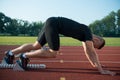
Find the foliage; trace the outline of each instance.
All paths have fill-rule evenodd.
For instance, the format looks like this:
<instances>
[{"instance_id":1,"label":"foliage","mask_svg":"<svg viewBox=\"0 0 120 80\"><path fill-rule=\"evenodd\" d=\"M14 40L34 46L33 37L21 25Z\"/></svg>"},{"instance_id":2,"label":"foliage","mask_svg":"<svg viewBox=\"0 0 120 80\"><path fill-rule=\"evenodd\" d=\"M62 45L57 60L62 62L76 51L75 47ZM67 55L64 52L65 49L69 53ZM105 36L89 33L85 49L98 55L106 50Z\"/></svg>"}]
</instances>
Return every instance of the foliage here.
<instances>
[{"instance_id":1,"label":"foliage","mask_svg":"<svg viewBox=\"0 0 120 80\"><path fill-rule=\"evenodd\" d=\"M37 36L39 32L43 26L43 23L41 21L37 22L35 22L29 23L28 21L16 19L12 19L6 16L2 13L0 13L0 34L5 34L3 35L7 34L8 36L8 34L14 36L22 35L27 36Z\"/></svg>"},{"instance_id":2,"label":"foliage","mask_svg":"<svg viewBox=\"0 0 120 80\"><path fill-rule=\"evenodd\" d=\"M105 16L103 19L99 20L97 20L89 25L90 28L93 33L101 36L114 37L120 37L120 11L119 9L117 13L116 13L112 11L109 15Z\"/></svg>"},{"instance_id":3,"label":"foliage","mask_svg":"<svg viewBox=\"0 0 120 80\"><path fill-rule=\"evenodd\" d=\"M37 36L39 32L40 32L42 28L44 23L40 21L36 22L33 22L31 23L27 21L18 19L13 19L7 16L3 13L0 12L0 35L5 35L20 36ZM113 11L102 19L101 20L97 20L90 24L89 26L92 32L97 35L108 37L120 37L120 8L116 13Z\"/></svg>"}]
</instances>

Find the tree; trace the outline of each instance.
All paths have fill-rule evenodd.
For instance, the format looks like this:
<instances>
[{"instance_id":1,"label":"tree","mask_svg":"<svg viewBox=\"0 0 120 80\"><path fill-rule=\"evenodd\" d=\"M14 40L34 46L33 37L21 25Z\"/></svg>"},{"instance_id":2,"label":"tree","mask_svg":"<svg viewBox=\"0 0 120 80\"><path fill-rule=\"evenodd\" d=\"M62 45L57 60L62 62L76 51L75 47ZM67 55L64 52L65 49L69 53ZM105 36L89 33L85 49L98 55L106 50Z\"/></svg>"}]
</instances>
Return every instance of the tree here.
<instances>
[{"instance_id":1,"label":"tree","mask_svg":"<svg viewBox=\"0 0 120 80\"><path fill-rule=\"evenodd\" d=\"M19 29L18 27L19 33L21 35L25 35L23 36L28 35L29 28L28 30L28 28L30 24L28 21L20 20L18 20L18 23L19 27L18 25Z\"/></svg>"},{"instance_id":2,"label":"tree","mask_svg":"<svg viewBox=\"0 0 120 80\"><path fill-rule=\"evenodd\" d=\"M116 28L117 32L116 30L118 36L120 37L120 8L117 12L117 22L116 26L117 24Z\"/></svg>"},{"instance_id":3,"label":"tree","mask_svg":"<svg viewBox=\"0 0 120 80\"><path fill-rule=\"evenodd\" d=\"M11 26L12 19L10 17L4 16L2 19L3 26L2 27L2 33L10 33L8 32L12 29L9 30L10 24Z\"/></svg>"},{"instance_id":4,"label":"tree","mask_svg":"<svg viewBox=\"0 0 120 80\"><path fill-rule=\"evenodd\" d=\"M109 37L117 36L116 31L117 33L117 31L116 27L117 29L116 24L116 20L117 22L116 18L116 14L113 10L111 13L102 19L101 20L97 20L89 25L93 33L94 33L101 36L111 36Z\"/></svg>"},{"instance_id":5,"label":"tree","mask_svg":"<svg viewBox=\"0 0 120 80\"><path fill-rule=\"evenodd\" d=\"M6 16L2 13L0 11L0 33L6 33L6 29L9 24L10 24L11 20L11 18Z\"/></svg>"},{"instance_id":6,"label":"tree","mask_svg":"<svg viewBox=\"0 0 120 80\"><path fill-rule=\"evenodd\" d=\"M115 20L116 13L112 11L109 15L102 19L103 24L105 25L104 30L104 31L105 34L103 35L108 36L115 36L116 28L116 23L115 25L116 18Z\"/></svg>"},{"instance_id":7,"label":"tree","mask_svg":"<svg viewBox=\"0 0 120 80\"><path fill-rule=\"evenodd\" d=\"M40 22L32 22L29 27L29 33L27 33L31 36L37 36L38 34L41 30L43 26L43 24L40 20Z\"/></svg>"},{"instance_id":8,"label":"tree","mask_svg":"<svg viewBox=\"0 0 120 80\"><path fill-rule=\"evenodd\" d=\"M4 14L0 12L0 33L3 33L4 31L4 23L5 15Z\"/></svg>"}]
</instances>

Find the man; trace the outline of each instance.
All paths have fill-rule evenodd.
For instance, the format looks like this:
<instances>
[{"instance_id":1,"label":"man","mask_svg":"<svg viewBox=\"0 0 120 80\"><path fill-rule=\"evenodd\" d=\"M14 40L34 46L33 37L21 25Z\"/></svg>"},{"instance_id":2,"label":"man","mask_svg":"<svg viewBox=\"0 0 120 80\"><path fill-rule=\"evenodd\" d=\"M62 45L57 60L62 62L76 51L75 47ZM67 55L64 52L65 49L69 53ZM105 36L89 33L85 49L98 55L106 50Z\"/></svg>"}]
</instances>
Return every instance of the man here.
<instances>
[{"instance_id":1,"label":"man","mask_svg":"<svg viewBox=\"0 0 120 80\"><path fill-rule=\"evenodd\" d=\"M25 69L26 71L29 58L52 58L56 57L57 53L59 52L60 42L59 38L59 34L62 34L66 36L74 38L80 41L82 41L83 46L84 50L85 53L88 59L92 66L98 68L99 72L102 74L106 74L115 75L115 73L107 70L103 70L100 63L96 52L94 48L100 49L104 46L105 42L106 41L102 38L98 36L94 35L92 35L90 30L87 25L81 24L79 23L70 19L62 17L51 17L47 19L43 28L38 37L37 41L35 43L31 44L25 44L17 48L6 52L6 55L4 59L5 59L8 64L13 64L14 56L16 54L23 53L25 53L20 55L19 65L24 69ZM48 43L49 49L41 48L47 43ZM33 50L35 51L30 51Z\"/></svg>"}]
</instances>

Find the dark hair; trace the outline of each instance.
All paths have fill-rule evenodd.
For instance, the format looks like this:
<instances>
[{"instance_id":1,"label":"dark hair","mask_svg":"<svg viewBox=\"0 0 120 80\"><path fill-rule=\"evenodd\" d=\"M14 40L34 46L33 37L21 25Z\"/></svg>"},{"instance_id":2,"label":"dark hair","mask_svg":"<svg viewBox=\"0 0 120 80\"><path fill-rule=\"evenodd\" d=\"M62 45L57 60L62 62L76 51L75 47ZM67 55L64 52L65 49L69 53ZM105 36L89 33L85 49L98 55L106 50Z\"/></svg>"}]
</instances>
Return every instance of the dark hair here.
<instances>
[{"instance_id":1,"label":"dark hair","mask_svg":"<svg viewBox=\"0 0 120 80\"><path fill-rule=\"evenodd\" d=\"M104 47L105 43L105 40L103 38L102 41L103 42L98 49L102 49L100 48Z\"/></svg>"}]
</instances>

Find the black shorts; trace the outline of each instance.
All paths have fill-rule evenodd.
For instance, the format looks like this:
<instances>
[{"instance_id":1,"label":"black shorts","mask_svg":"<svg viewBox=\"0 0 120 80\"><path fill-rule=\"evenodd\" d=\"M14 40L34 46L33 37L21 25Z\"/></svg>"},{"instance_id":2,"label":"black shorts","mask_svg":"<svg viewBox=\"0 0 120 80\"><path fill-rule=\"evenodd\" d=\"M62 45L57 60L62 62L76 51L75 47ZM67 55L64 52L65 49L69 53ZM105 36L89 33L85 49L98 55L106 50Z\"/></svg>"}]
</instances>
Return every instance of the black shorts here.
<instances>
[{"instance_id":1,"label":"black shorts","mask_svg":"<svg viewBox=\"0 0 120 80\"><path fill-rule=\"evenodd\" d=\"M58 50L60 45L60 43L59 34L63 34L65 36L71 37L79 40L82 41L92 40L92 37L91 30L88 28L89 27L83 24L81 24L73 20L67 18L59 17L51 17L50 19L49 17L46 21L44 26L42 30L39 34L38 39L38 41L42 47L44 45L47 43L48 43L48 45L51 49L56 50Z\"/></svg>"}]
</instances>

